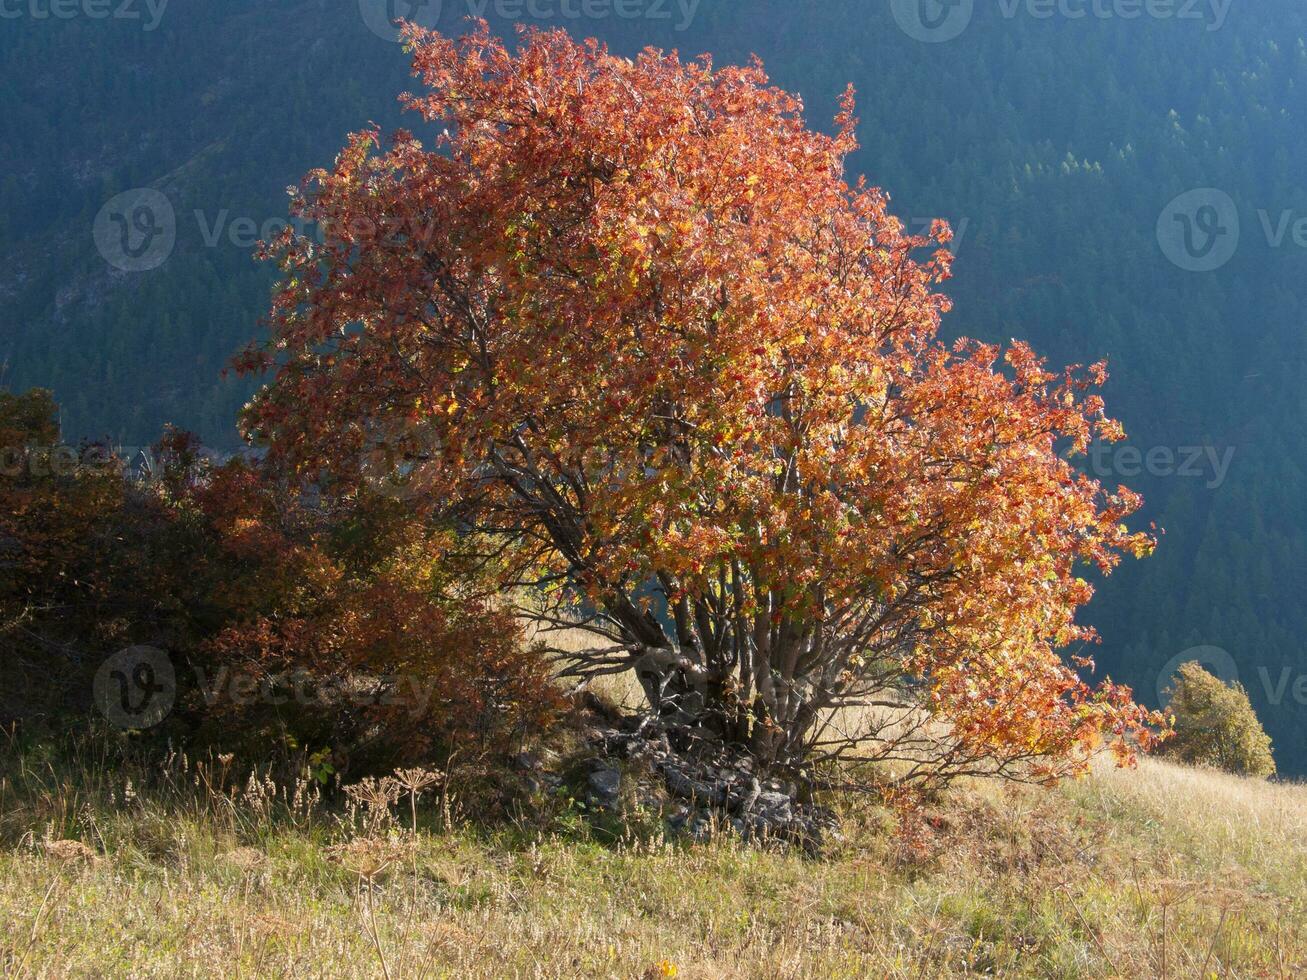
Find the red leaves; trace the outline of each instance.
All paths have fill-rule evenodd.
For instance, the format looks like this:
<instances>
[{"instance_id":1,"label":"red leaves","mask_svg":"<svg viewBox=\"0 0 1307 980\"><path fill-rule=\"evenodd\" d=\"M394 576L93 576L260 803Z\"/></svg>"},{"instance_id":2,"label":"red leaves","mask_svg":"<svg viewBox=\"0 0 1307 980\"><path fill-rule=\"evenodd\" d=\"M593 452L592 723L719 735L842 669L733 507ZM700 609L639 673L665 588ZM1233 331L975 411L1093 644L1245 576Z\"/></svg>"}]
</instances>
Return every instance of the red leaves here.
<instances>
[{"instance_id":1,"label":"red leaves","mask_svg":"<svg viewBox=\"0 0 1307 980\"><path fill-rule=\"evenodd\" d=\"M395 501L360 497L327 510L304 508L295 496L238 462L213 470L187 490L176 505L180 513L197 512L206 527L204 546L210 565L204 606L220 628L197 639L191 655L211 672L230 671L240 676L287 680L321 691L346 691L398 683L400 688L353 706L348 698L316 701L309 707L329 718L340 746L360 737L402 761L427 759L438 741L446 752L473 738L489 748L516 726L546 721L557 699L544 662L524 641L520 623L495 601L494 583L455 555L457 538L416 524ZM249 726L264 724L267 703L218 699L204 709L218 715L240 715ZM420 703L407 695L421 691Z\"/></svg>"},{"instance_id":2,"label":"red leaves","mask_svg":"<svg viewBox=\"0 0 1307 980\"><path fill-rule=\"evenodd\" d=\"M1069 752L1106 726L1136 731L1140 716L1112 688L1090 697L1053 648L1093 636L1073 619L1091 591L1075 572L1085 562L1110 570L1122 553L1145 554L1152 542L1121 525L1140 501L1075 473L1055 450L1121 434L1088 388L1105 380L1105 366L1051 373L1031 349L960 342L950 351L935 340L952 259L943 222L925 236L907 236L879 190L843 182L845 157L855 147L852 91L845 93L833 138L806 129L799 100L769 85L760 66L721 69L650 50L631 62L557 32L526 32L513 53L481 27L456 41L411 26L406 33L424 89L403 102L445 130L438 153L401 136L386 150L374 132L354 135L332 170L311 174L300 209L328 230L322 246L292 241L278 255L288 276L270 318L276 348L288 358L245 417L250 432L269 441L272 461L306 472L328 471L343 487L361 481L380 446L400 472L438 458L410 505L427 513L458 507L460 519L544 549L531 557L583 587L598 606L655 573L707 608L729 572L740 607L818 623L874 623L874 632L836 640L872 649L931 679L928 702L970 739L1037 755Z\"/></svg>"}]
</instances>

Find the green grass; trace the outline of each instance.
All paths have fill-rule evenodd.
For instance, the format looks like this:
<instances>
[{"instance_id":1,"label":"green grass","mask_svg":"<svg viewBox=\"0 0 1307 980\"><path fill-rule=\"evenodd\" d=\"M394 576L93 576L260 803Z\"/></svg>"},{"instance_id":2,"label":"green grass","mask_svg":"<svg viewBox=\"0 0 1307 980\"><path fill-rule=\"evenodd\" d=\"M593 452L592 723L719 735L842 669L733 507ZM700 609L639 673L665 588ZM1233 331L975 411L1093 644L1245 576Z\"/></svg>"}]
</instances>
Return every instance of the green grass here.
<instances>
[{"instance_id":1,"label":"green grass","mask_svg":"<svg viewBox=\"0 0 1307 980\"><path fill-rule=\"evenodd\" d=\"M557 804L532 821L482 826L469 820L472 802L420 799L419 832L411 834L406 799L386 828L365 835L366 813L328 807L290 786L234 789L207 763L182 758L124 764L105 751L60 752L8 744L0 764L0 974L21 976L644 977L890 977L985 975L1044 977L1295 977L1307 975L1307 787L1257 783L1148 761L1135 773L1103 768L1087 779L1052 791L969 783L924 813L897 815L865 799L842 799L847 840L822 858L747 847L726 838L693 846L634 831L618 842L588 832L583 814ZM442 801L456 818L442 830Z\"/></svg>"}]
</instances>

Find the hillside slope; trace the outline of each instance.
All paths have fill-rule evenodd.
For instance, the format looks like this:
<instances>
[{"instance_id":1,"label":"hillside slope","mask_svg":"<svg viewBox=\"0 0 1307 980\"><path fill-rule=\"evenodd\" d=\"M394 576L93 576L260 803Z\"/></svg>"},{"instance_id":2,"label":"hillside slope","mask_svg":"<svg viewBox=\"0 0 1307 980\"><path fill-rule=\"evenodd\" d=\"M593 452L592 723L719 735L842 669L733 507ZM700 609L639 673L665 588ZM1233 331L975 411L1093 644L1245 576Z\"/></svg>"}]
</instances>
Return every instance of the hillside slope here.
<instances>
[{"instance_id":1,"label":"hillside slope","mask_svg":"<svg viewBox=\"0 0 1307 980\"><path fill-rule=\"evenodd\" d=\"M558 807L552 826L490 831L459 823L453 831L431 831L438 807L422 805L416 845L403 830L363 832L361 817L342 817L256 782L231 794L209 791L215 768L177 758L152 775L45 767L47 759L9 753L0 785L0 967L9 975L436 977L904 977L985 974L1027 977L1298 977L1307 971L1307 786L1258 783L1146 761L1137 772L1102 769L1084 781L1050 791L972 784L917 816L900 816L862 800L844 800L846 846L820 860L741 847L727 839L701 844L669 844L631 832L619 842L595 833L575 806Z\"/></svg>"}]
</instances>

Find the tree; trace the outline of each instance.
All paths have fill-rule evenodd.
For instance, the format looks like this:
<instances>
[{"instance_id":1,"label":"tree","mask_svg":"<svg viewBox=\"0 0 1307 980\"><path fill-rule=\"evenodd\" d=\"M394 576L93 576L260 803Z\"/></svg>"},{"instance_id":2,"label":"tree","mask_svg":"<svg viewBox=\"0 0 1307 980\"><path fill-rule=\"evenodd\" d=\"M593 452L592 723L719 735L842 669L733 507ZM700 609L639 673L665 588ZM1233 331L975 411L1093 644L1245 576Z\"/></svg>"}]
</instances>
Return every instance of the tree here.
<instances>
[{"instance_id":1,"label":"tree","mask_svg":"<svg viewBox=\"0 0 1307 980\"><path fill-rule=\"evenodd\" d=\"M1266 779L1277 772L1270 741L1251 705L1245 689L1237 681L1227 684L1194 661L1180 665L1167 691L1169 711L1173 713L1175 735L1164 746L1164 752L1187 763L1213 766L1229 772Z\"/></svg>"},{"instance_id":2,"label":"tree","mask_svg":"<svg viewBox=\"0 0 1307 980\"><path fill-rule=\"evenodd\" d=\"M417 512L493 539L509 585L533 584L545 597L545 624L593 631L596 648L567 656L565 675L638 672L653 711L680 742L736 745L766 766L796 767L859 744L875 758L905 762L907 775L942 777L981 770L1048 779L1080 768L1106 733L1126 757L1157 721L1110 682L1092 690L1056 651L1095 638L1073 615L1093 594L1081 566L1110 571L1124 553L1147 554L1154 542L1122 524L1140 499L1076 473L1058 453L1122 435L1090 388L1106 379L1104 365L1053 373L1025 346L941 345L935 334L949 301L935 289L949 274L948 227L938 222L927 236L907 235L879 190L842 180L845 157L857 146L851 89L829 137L807 129L798 99L769 85L761 66L721 68L648 49L634 63L559 32L525 32L514 54L482 26L457 41L410 25L405 34L426 91L402 99L436 134L432 150L411 133L354 133L333 168L308 175L292 209L321 230L319 239L287 232L264 250L284 271L269 317L273 340L237 360L243 371L276 371L243 418L247 434L266 443L271 462L340 492L368 483L404 496ZM844 707L872 705L858 730L846 730Z\"/></svg>"}]
</instances>

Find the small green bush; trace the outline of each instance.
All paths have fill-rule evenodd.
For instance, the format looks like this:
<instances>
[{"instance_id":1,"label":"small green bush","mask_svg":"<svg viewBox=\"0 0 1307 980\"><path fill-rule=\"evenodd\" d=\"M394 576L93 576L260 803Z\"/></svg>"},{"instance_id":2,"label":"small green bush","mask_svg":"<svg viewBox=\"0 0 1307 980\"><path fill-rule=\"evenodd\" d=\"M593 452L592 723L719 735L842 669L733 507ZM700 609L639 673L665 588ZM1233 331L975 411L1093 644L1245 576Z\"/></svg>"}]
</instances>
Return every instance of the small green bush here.
<instances>
[{"instance_id":1,"label":"small green bush","mask_svg":"<svg viewBox=\"0 0 1307 980\"><path fill-rule=\"evenodd\" d=\"M1162 753L1189 764L1206 765L1241 775L1267 778L1277 773L1269 739L1251 705L1245 689L1236 682L1227 684L1194 661L1181 665L1167 691L1170 701L1169 710L1174 716L1175 736L1162 745Z\"/></svg>"}]
</instances>

